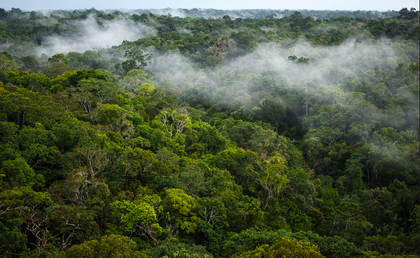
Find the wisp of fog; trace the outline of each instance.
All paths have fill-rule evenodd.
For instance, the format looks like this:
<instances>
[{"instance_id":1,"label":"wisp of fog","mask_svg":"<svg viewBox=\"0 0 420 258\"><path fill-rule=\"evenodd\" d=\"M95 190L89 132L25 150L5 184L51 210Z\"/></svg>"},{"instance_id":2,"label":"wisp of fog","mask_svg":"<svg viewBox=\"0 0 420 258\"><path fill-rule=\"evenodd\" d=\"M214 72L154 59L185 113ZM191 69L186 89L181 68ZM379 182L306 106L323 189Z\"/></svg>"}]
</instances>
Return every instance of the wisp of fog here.
<instances>
[{"instance_id":1,"label":"wisp of fog","mask_svg":"<svg viewBox=\"0 0 420 258\"><path fill-rule=\"evenodd\" d=\"M99 21L91 14L87 19L79 21L75 21L71 24L69 26L77 28L77 34L70 36L57 35L46 38L44 44L36 49L37 55L45 54L51 56L58 53L79 52L83 52L87 50L97 49L120 45L125 40L131 41L146 37L154 36L153 28L143 24L137 24L129 19L103 20Z\"/></svg>"}]
</instances>

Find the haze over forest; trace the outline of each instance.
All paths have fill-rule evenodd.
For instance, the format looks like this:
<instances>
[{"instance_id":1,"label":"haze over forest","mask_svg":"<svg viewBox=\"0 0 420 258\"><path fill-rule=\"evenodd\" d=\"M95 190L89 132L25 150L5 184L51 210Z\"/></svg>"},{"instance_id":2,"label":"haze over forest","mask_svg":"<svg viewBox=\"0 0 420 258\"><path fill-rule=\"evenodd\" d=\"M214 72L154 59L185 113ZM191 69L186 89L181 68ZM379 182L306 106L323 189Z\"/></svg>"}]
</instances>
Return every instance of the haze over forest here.
<instances>
[{"instance_id":1,"label":"haze over forest","mask_svg":"<svg viewBox=\"0 0 420 258\"><path fill-rule=\"evenodd\" d=\"M387 257L410 258L419 256L419 13L415 8L390 11L244 10L180 9L100 10L93 9L34 11L0 8L0 247L1 257L212 257Z\"/></svg>"}]
</instances>

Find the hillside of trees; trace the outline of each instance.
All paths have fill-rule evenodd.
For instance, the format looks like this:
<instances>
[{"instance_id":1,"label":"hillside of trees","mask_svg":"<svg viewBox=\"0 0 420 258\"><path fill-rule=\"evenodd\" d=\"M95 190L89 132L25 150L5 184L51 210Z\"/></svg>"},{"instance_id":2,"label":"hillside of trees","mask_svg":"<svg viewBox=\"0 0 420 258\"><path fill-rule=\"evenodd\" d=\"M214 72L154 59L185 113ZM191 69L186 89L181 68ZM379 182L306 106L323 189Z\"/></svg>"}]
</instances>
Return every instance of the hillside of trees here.
<instances>
[{"instance_id":1,"label":"hillside of trees","mask_svg":"<svg viewBox=\"0 0 420 258\"><path fill-rule=\"evenodd\" d=\"M419 12L414 8L388 12L298 11L245 10L241 12L214 10L179 10L185 17L140 10L134 12L89 10L28 12L15 8L8 11L0 8L0 257L168 257L172 258L319 257L413 258L419 256L419 37Z\"/></svg>"}]
</instances>

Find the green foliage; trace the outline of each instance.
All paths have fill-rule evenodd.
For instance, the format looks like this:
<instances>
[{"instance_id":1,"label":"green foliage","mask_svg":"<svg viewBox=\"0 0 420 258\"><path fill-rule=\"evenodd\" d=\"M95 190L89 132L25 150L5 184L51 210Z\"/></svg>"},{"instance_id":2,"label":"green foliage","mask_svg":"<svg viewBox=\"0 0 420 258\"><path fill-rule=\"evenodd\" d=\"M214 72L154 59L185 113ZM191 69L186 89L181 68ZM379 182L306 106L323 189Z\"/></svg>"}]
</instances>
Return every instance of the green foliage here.
<instances>
[{"instance_id":1,"label":"green foliage","mask_svg":"<svg viewBox=\"0 0 420 258\"><path fill-rule=\"evenodd\" d=\"M240 255L235 255L231 257L245 257L243 258L252 257L321 257L319 258L325 257L319 251L318 247L306 242L298 241L285 236L281 239L275 242L271 247L267 245L263 245L252 251L247 252Z\"/></svg>"},{"instance_id":2,"label":"green foliage","mask_svg":"<svg viewBox=\"0 0 420 258\"><path fill-rule=\"evenodd\" d=\"M101 237L100 241L96 240L92 240L79 245L75 245L68 249L65 253L65 257L71 258L80 257L89 257L87 258L100 257L108 258L115 257L144 258L149 257L141 252L136 250L137 246L135 242L128 237L124 236L116 235L106 235Z\"/></svg>"},{"instance_id":3,"label":"green foliage","mask_svg":"<svg viewBox=\"0 0 420 258\"><path fill-rule=\"evenodd\" d=\"M213 127L206 123L192 122L191 129L187 131L186 136L185 142L186 148L186 152L189 154L195 154L199 156L210 153L215 154L224 149L226 145L226 139Z\"/></svg>"},{"instance_id":4,"label":"green foliage","mask_svg":"<svg viewBox=\"0 0 420 258\"><path fill-rule=\"evenodd\" d=\"M74 68L70 67L67 63L63 63L59 62L58 63L54 63L49 67L44 69L44 71L45 75L52 79L56 78L66 73L70 73L74 71Z\"/></svg>"},{"instance_id":5,"label":"green foliage","mask_svg":"<svg viewBox=\"0 0 420 258\"><path fill-rule=\"evenodd\" d=\"M17 253L23 252L28 250L27 244L41 250L43 249L50 239L48 234L44 229L45 216L43 217L45 211L53 205L53 203L48 193L36 192L29 187L25 186L26 187L14 187L0 192L1 214L0 213L1 219L0 226L2 229L2 233L0 238L1 244L1 250L3 254L10 255Z\"/></svg>"},{"instance_id":6,"label":"green foliage","mask_svg":"<svg viewBox=\"0 0 420 258\"><path fill-rule=\"evenodd\" d=\"M29 251L27 252L22 253L21 257L30 258L64 258L66 257L64 253L59 251L55 246L51 244L47 244L45 250L40 251L38 250L34 250L30 252Z\"/></svg>"},{"instance_id":7,"label":"green foliage","mask_svg":"<svg viewBox=\"0 0 420 258\"><path fill-rule=\"evenodd\" d=\"M9 53L5 51L4 51L0 53L0 71L4 72L7 71L12 71L17 69L17 64Z\"/></svg>"},{"instance_id":8,"label":"green foliage","mask_svg":"<svg viewBox=\"0 0 420 258\"><path fill-rule=\"evenodd\" d=\"M2 45L0 56L0 252L5 257L292 257L409 257L419 252L418 197L419 160L418 123L418 13L415 9L385 12L345 11L292 11L248 10L231 18L220 10L206 10L209 19L199 17L204 10L183 10L185 18L149 13L131 14L121 11L103 12L96 10L52 11L47 15L13 8L9 12L0 8L0 42L10 42ZM38 46L48 47L47 38L54 35L70 36L77 41L83 36L80 25L88 19L94 19L99 26L105 28L112 22L128 19L140 26L148 25L154 35L108 48L37 56L28 54Z\"/></svg>"},{"instance_id":9,"label":"green foliage","mask_svg":"<svg viewBox=\"0 0 420 258\"><path fill-rule=\"evenodd\" d=\"M13 84L18 86L23 87L35 92L43 92L47 90L48 90L51 85L50 79L45 75L43 74L28 74L24 72L20 71L21 72L8 71L10 72L6 72L7 78L8 76L8 81Z\"/></svg>"},{"instance_id":10,"label":"green foliage","mask_svg":"<svg viewBox=\"0 0 420 258\"><path fill-rule=\"evenodd\" d=\"M376 251L385 254L392 254L396 255L400 254L404 247L404 244L398 240L396 236L390 236L384 237L377 235L379 236L366 237L364 241L364 245L366 249L367 250L372 251Z\"/></svg>"},{"instance_id":11,"label":"green foliage","mask_svg":"<svg viewBox=\"0 0 420 258\"><path fill-rule=\"evenodd\" d=\"M52 125L60 122L71 116L68 113L64 112L64 108L58 104L53 102L50 97L43 96L38 93L34 93L26 89L19 89L14 92L4 91L0 91L0 102L1 106L0 115L3 121L13 122L19 126L30 126L41 125L49 129Z\"/></svg>"},{"instance_id":12,"label":"green foliage","mask_svg":"<svg viewBox=\"0 0 420 258\"><path fill-rule=\"evenodd\" d=\"M98 71L90 69L91 70L79 70L74 74L68 77L69 82L71 86L77 87L80 80L85 79L93 78L99 80L106 80L106 77L103 75L98 73Z\"/></svg>"},{"instance_id":13,"label":"green foliage","mask_svg":"<svg viewBox=\"0 0 420 258\"><path fill-rule=\"evenodd\" d=\"M251 252L259 246L272 246L275 242L285 238L293 239L296 245L298 241L303 242L309 243L313 246L319 247L319 252L326 257L364 257L363 252L354 245L354 244L347 241L342 238L335 236L334 237L320 236L309 231L304 233L303 231L294 233L285 230L269 231L264 231L253 229L249 229L236 234L232 234L224 241L222 250L224 251L218 254L223 257L227 256L238 255L244 253Z\"/></svg>"},{"instance_id":14,"label":"green foliage","mask_svg":"<svg viewBox=\"0 0 420 258\"><path fill-rule=\"evenodd\" d=\"M197 216L195 211L197 206L197 201L192 197L184 193L184 191L180 189L166 189L165 192L165 196L163 199L163 203L164 211L167 221L174 226L183 230L187 233L193 233L197 228L199 220Z\"/></svg>"},{"instance_id":15,"label":"green foliage","mask_svg":"<svg viewBox=\"0 0 420 258\"><path fill-rule=\"evenodd\" d=\"M123 70L123 73L126 74L131 70L136 69L144 69L147 65L148 63L151 59L151 54L143 54L143 51L139 49L134 49L133 48L126 50L126 51L124 55L128 60L125 61L121 63L121 66Z\"/></svg>"},{"instance_id":16,"label":"green foliage","mask_svg":"<svg viewBox=\"0 0 420 258\"><path fill-rule=\"evenodd\" d=\"M149 252L153 258L157 257L176 258L212 258L213 256L208 252L206 250L203 246L199 246L184 244L178 244L170 243L168 244L159 246L151 250L149 250Z\"/></svg>"},{"instance_id":17,"label":"green foliage","mask_svg":"<svg viewBox=\"0 0 420 258\"><path fill-rule=\"evenodd\" d=\"M151 223L156 221L156 215L154 210L151 205L144 202L140 203L137 205L128 201L121 202L117 201L111 205L115 208L114 216L119 217L124 230L130 232L134 232L134 225L139 224L143 227Z\"/></svg>"},{"instance_id":18,"label":"green foliage","mask_svg":"<svg viewBox=\"0 0 420 258\"><path fill-rule=\"evenodd\" d=\"M42 176L37 178L37 177L32 168L27 164L23 158L17 158L14 160L2 161L2 167L0 171L3 175L3 179L11 185L16 185L14 184L25 186L32 186L36 180L43 181Z\"/></svg>"}]
</instances>

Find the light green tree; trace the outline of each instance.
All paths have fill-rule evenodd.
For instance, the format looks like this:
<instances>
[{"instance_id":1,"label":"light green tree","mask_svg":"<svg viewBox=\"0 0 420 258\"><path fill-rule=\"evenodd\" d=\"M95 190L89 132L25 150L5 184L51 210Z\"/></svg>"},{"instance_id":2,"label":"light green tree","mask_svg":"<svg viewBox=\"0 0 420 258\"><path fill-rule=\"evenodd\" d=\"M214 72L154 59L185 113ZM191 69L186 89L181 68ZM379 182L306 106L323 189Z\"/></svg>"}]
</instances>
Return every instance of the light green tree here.
<instances>
[{"instance_id":1,"label":"light green tree","mask_svg":"<svg viewBox=\"0 0 420 258\"><path fill-rule=\"evenodd\" d=\"M96 257L109 258L121 257L128 258L147 258L148 256L142 252L135 250L137 249L137 245L133 240L128 237L119 235L105 235L99 240L93 240L83 243L79 245L74 245L65 251L65 256L68 258L98 258Z\"/></svg>"},{"instance_id":2,"label":"light green tree","mask_svg":"<svg viewBox=\"0 0 420 258\"><path fill-rule=\"evenodd\" d=\"M279 257L298 258L326 258L320 252L318 247L307 242L299 241L286 236L281 239L277 241L271 246L267 245L263 245L259 247L252 251L249 251L239 255L233 255L232 258L275 258Z\"/></svg>"}]
</instances>

